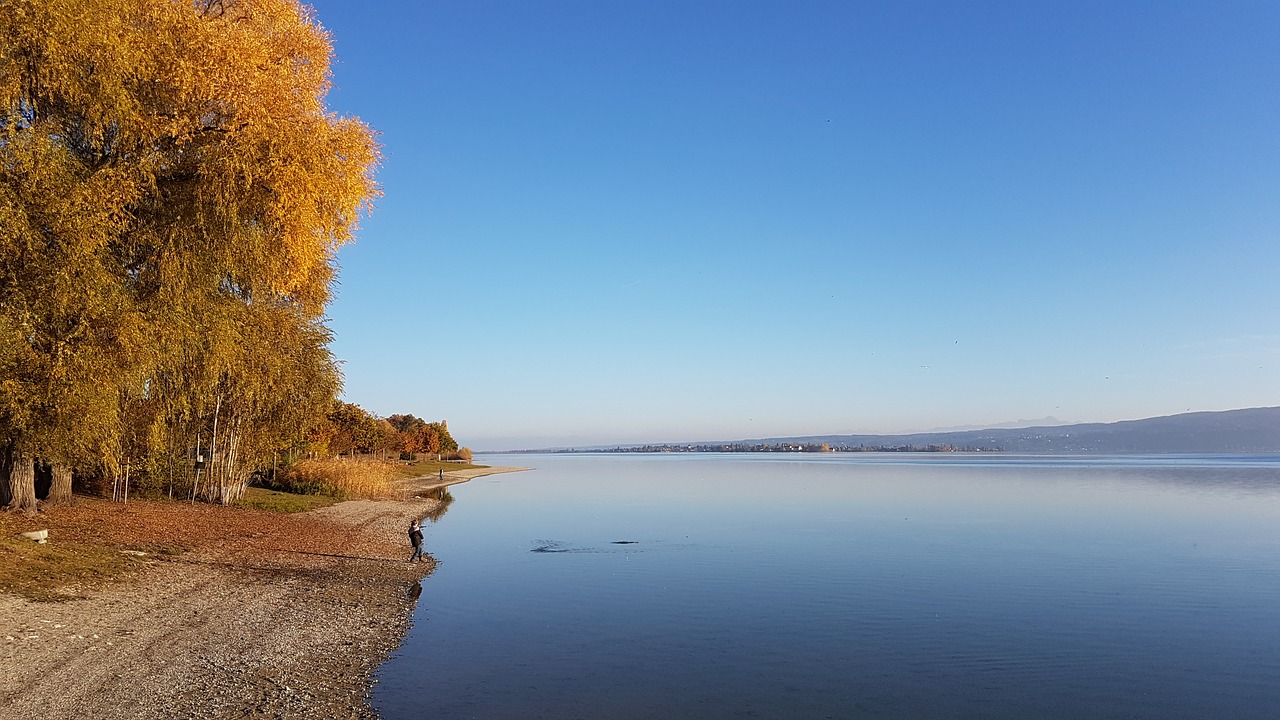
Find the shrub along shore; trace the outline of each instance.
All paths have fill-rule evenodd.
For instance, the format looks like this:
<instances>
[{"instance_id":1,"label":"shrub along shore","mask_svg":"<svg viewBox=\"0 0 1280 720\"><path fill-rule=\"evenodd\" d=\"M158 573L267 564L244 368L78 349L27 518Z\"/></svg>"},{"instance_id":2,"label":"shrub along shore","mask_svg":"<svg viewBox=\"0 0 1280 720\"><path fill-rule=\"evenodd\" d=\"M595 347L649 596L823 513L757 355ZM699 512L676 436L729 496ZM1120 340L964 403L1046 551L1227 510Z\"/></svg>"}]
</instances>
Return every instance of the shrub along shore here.
<instances>
[{"instance_id":1,"label":"shrub along shore","mask_svg":"<svg viewBox=\"0 0 1280 720\"><path fill-rule=\"evenodd\" d=\"M0 675L0 703L16 716L57 718L298 717L376 718L368 697L377 666L399 645L410 622L421 580L435 563L408 563L407 524L413 518L439 519L452 501L445 486L479 476L519 469L474 467L396 481L390 499L344 501L318 507L325 500L273 491L252 492L239 507L150 500L121 504L88 497L32 515L0 514L0 660L9 670ZM47 528L49 543L35 544L18 533ZM265 510L261 506L293 503L304 512Z\"/></svg>"}]
</instances>

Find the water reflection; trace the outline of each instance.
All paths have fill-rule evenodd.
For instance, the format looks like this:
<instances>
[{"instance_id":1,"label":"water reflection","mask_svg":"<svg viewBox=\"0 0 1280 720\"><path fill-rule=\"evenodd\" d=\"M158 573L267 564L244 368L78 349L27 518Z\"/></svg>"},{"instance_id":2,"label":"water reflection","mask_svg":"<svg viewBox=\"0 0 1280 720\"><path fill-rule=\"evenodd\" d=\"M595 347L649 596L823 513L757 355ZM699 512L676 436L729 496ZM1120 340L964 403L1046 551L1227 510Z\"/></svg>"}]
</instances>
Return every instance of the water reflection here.
<instances>
[{"instance_id":1,"label":"water reflection","mask_svg":"<svg viewBox=\"0 0 1280 720\"><path fill-rule=\"evenodd\" d=\"M438 522L448 511L454 500L454 498L448 487L433 488L423 493L422 497L436 501L432 509L423 515L423 519L428 520L433 523Z\"/></svg>"},{"instance_id":2,"label":"water reflection","mask_svg":"<svg viewBox=\"0 0 1280 720\"><path fill-rule=\"evenodd\" d=\"M580 547L564 541L542 539L533 541L530 552L537 553L596 553L619 552L636 552L637 550L633 548ZM606 544L616 546L629 546L638 545L639 541L629 540L616 540Z\"/></svg>"},{"instance_id":3,"label":"water reflection","mask_svg":"<svg viewBox=\"0 0 1280 720\"><path fill-rule=\"evenodd\" d=\"M431 551L443 564L426 582L413 629L399 655L382 669L374 700L383 718L470 718L582 717L702 719L734 717L1041 718L1280 717L1280 626L1273 605L1280 586L1280 461L1201 458L1108 459L1001 458L873 461L864 458L620 457L530 457L501 461L540 470L454 487L461 501L433 532Z\"/></svg>"}]
</instances>

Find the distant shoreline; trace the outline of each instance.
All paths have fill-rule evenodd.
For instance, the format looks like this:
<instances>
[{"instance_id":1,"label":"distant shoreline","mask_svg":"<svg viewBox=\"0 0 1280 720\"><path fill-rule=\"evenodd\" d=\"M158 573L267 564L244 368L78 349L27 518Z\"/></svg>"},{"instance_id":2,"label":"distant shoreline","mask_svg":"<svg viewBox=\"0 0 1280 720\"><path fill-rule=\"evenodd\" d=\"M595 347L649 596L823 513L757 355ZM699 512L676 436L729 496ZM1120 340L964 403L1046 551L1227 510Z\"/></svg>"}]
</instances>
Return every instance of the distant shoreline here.
<instances>
[{"instance_id":1,"label":"distant shoreline","mask_svg":"<svg viewBox=\"0 0 1280 720\"><path fill-rule=\"evenodd\" d=\"M440 480L438 474L427 474L406 479L399 482L412 486L413 492L423 492L464 483L472 479L489 475L528 471L533 468L510 466L493 466L451 471L444 473L444 479Z\"/></svg>"},{"instance_id":2,"label":"distant shoreline","mask_svg":"<svg viewBox=\"0 0 1280 720\"><path fill-rule=\"evenodd\" d=\"M878 453L1001 453L1003 449L991 447L958 447L950 445L937 445L919 446L909 445L864 447L831 447L821 444L782 443L778 444L723 444L683 445L677 444L651 445L602 449L569 449L531 452L554 454L633 454L690 453L766 453L789 454L845 454Z\"/></svg>"},{"instance_id":3,"label":"distant shoreline","mask_svg":"<svg viewBox=\"0 0 1280 720\"><path fill-rule=\"evenodd\" d=\"M659 452L821 452L824 445L834 452L993 452L1047 454L1070 453L1132 454L1247 454L1280 453L1280 407L1259 407L1223 411L1189 412L1166 416L1114 422L893 434L834 434L710 441L601 445L586 447L567 447L517 451L529 454L564 453Z\"/></svg>"}]
</instances>

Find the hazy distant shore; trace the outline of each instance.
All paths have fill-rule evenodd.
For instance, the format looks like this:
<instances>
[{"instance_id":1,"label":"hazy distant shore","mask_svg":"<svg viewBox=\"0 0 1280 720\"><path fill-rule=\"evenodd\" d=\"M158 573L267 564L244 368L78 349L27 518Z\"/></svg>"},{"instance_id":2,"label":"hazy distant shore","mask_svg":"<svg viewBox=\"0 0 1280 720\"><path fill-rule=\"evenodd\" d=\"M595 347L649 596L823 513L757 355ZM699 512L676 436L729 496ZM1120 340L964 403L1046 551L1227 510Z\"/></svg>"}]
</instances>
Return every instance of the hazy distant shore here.
<instances>
[{"instance_id":1,"label":"hazy distant shore","mask_svg":"<svg viewBox=\"0 0 1280 720\"><path fill-rule=\"evenodd\" d=\"M419 581L430 573L435 563L408 563L407 523L434 510L438 501L421 496L428 491L483 476L526 469L489 466L402 481L398 500L352 500L309 512L290 515L239 508L143 501L122 505L84 497L75 506L52 508L33 518L6 521L5 530L18 521L48 529L51 543L91 537L109 547L136 548L184 547L181 555L130 549L139 560L137 570L122 581L62 588L75 598L61 602L33 602L14 595L0 595L1 658L8 671L0 676L0 704L16 717L65 718L189 718L296 717L377 718L368 700L374 674L383 660L398 647L411 621Z\"/></svg>"},{"instance_id":2,"label":"hazy distant shore","mask_svg":"<svg viewBox=\"0 0 1280 720\"><path fill-rule=\"evenodd\" d=\"M1106 423L1079 423L1007 428L937 431L904 434L812 435L709 442L705 441L525 450L530 453L773 452L996 452L1046 454L1071 453L1139 454L1280 453L1280 407L1258 407L1223 411L1179 413L1174 415Z\"/></svg>"}]
</instances>

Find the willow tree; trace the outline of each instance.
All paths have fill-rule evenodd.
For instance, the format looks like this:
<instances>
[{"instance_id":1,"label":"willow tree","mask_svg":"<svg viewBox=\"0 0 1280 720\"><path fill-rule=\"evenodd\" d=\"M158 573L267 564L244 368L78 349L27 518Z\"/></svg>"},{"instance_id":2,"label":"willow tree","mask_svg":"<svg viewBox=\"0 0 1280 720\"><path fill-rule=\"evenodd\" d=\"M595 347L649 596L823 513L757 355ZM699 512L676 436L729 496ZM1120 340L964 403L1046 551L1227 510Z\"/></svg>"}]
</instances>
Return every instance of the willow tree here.
<instances>
[{"instance_id":1,"label":"willow tree","mask_svg":"<svg viewBox=\"0 0 1280 720\"><path fill-rule=\"evenodd\" d=\"M0 426L0 438L10 469L0 500L18 510L35 507L34 464L37 455L53 462L57 479L68 480L67 465L92 459L118 426L116 392L137 378L128 372L141 341L140 322L107 248L126 223L120 209L101 200L119 193L118 176L111 172L90 173L67 144L65 128L40 120L29 102L8 103L0 127ZM59 481L58 492L70 489Z\"/></svg>"},{"instance_id":2,"label":"willow tree","mask_svg":"<svg viewBox=\"0 0 1280 720\"><path fill-rule=\"evenodd\" d=\"M199 323L206 344L204 353L193 355L185 366L157 375L152 396L167 404L153 421L152 430L163 438L152 444L151 466L153 474L163 474L167 467L181 467L190 441L196 439L207 462L200 485L190 488L195 495L216 502L227 503L242 494L251 471L269 465L276 451L302 437L318 417L323 416L339 388L339 375L327 348L330 332L318 319L304 319L297 307L286 304L223 302L215 322Z\"/></svg>"},{"instance_id":3,"label":"willow tree","mask_svg":"<svg viewBox=\"0 0 1280 720\"><path fill-rule=\"evenodd\" d=\"M5 0L0 3L0 438L13 480L4 488L20 507L27 503L25 466L37 456L59 465L93 463L111 473L136 461L158 469L223 428L225 405L235 413L212 462L233 490L253 460L243 455L245 437L255 456L302 412L323 412L321 401L281 407L292 396L331 392L337 380L321 317L332 288L336 249L349 240L357 218L373 196L377 147L366 125L326 110L331 42L306 8L290 0Z\"/></svg>"}]
</instances>

